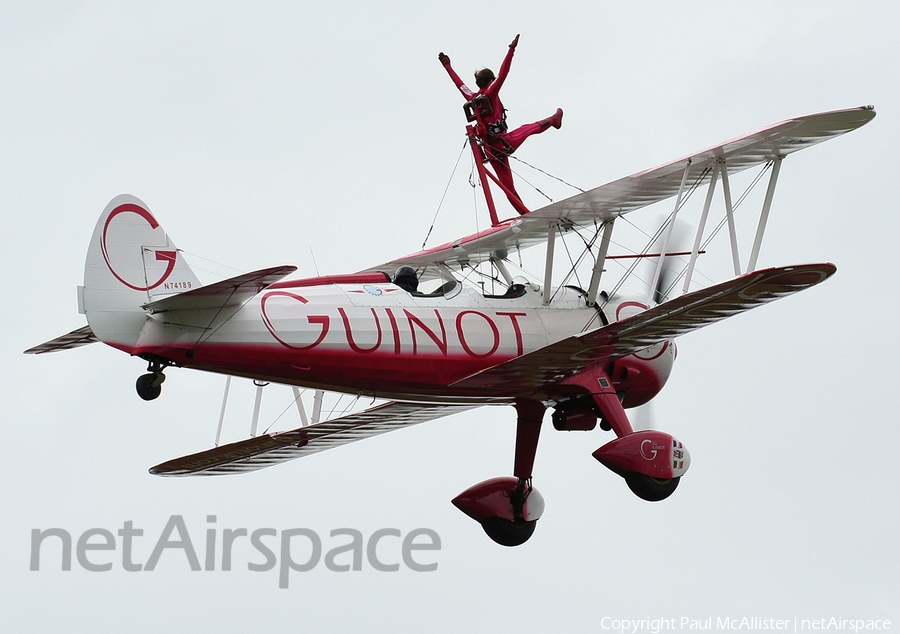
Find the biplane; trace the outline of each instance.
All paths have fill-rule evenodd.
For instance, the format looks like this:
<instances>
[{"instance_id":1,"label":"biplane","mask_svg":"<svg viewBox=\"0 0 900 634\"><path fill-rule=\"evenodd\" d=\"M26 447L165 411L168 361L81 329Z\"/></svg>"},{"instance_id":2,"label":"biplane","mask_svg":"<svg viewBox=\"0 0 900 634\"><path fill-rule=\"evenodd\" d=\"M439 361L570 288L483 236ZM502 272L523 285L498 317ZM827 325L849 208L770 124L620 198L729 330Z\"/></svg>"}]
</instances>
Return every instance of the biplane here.
<instances>
[{"instance_id":1,"label":"biplane","mask_svg":"<svg viewBox=\"0 0 900 634\"><path fill-rule=\"evenodd\" d=\"M220 475L249 472L390 431L487 405L513 405L517 416L513 474L477 483L452 500L496 542L511 547L530 539L545 502L531 481L535 454L547 409L556 430L587 431L598 427L615 435L592 454L643 500L660 501L671 495L690 466L691 457L681 441L657 429L634 430L626 410L648 403L664 387L673 367L676 337L816 285L836 273L831 262L756 269L781 162L795 152L865 125L876 113L868 106L793 118L657 167L534 209L517 208L514 218L500 219L489 192L500 183L487 170L477 121L466 129L491 216L489 229L357 272L290 280L296 266L274 266L203 285L145 203L130 195L118 195L103 210L93 232L77 300L88 325L26 351L35 354L64 350L99 341L148 363L135 385L143 400L158 398L168 368L190 368L311 390L324 390L382 400L377 406L329 420L310 422L301 410L301 427L258 435L254 425L249 438L159 464L149 471L160 476ZM676 204L651 244L633 258L652 263L651 293L637 296L620 292L606 274L615 223L638 209L673 197ZM730 177L755 166L769 177L748 261L743 265L739 256ZM702 286L693 275L710 233L708 217L720 183L734 271L732 279ZM670 243L677 216L690 192L706 190L691 249L673 252ZM579 237L590 280L581 287L555 269L554 248L572 234ZM514 274L515 254L544 247L543 273L534 279ZM660 289L676 255L681 267L675 281ZM491 289L471 283L472 270L492 279ZM677 283L682 293L669 299Z\"/></svg>"}]
</instances>

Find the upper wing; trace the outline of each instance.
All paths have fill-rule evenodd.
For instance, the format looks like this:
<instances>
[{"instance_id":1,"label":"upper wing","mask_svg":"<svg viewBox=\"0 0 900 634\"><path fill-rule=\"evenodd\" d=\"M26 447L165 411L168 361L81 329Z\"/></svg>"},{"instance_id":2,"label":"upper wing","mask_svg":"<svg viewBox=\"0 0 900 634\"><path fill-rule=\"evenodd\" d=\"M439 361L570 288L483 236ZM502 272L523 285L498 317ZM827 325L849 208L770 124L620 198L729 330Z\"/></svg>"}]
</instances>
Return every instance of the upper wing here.
<instances>
[{"instance_id":1,"label":"upper wing","mask_svg":"<svg viewBox=\"0 0 900 634\"><path fill-rule=\"evenodd\" d=\"M151 468L149 473L163 476L218 475L252 471L404 427L475 408L480 405L435 404L431 403L388 402L358 413L280 433L263 435L169 461Z\"/></svg>"},{"instance_id":2,"label":"upper wing","mask_svg":"<svg viewBox=\"0 0 900 634\"><path fill-rule=\"evenodd\" d=\"M551 225L557 224L563 231L574 227L589 227L663 200L678 193L686 162L691 161L688 182L699 185L710 182L714 162L724 158L729 175L759 165L861 127L876 115L872 107L861 107L809 115L782 122L650 170L629 176L541 208L478 233L368 269L392 274L401 264L419 268L440 263L451 265L477 264L495 257L504 258L509 251L529 247L546 241Z\"/></svg>"},{"instance_id":3,"label":"upper wing","mask_svg":"<svg viewBox=\"0 0 900 634\"><path fill-rule=\"evenodd\" d=\"M826 263L764 269L678 297L633 316L586 333L568 338L461 380L453 386L471 388L506 387L513 394L536 393L587 367L614 360L774 300L816 285L831 276L837 270L833 264Z\"/></svg>"},{"instance_id":4,"label":"upper wing","mask_svg":"<svg viewBox=\"0 0 900 634\"><path fill-rule=\"evenodd\" d=\"M26 350L24 354L39 354L67 350L100 341L94 334L89 326L85 326L71 332Z\"/></svg>"},{"instance_id":5,"label":"upper wing","mask_svg":"<svg viewBox=\"0 0 900 634\"><path fill-rule=\"evenodd\" d=\"M214 309L241 304L272 284L297 270L297 267L288 265L268 268L230 278L219 282L194 289L145 304L143 308L151 313L156 313L179 310Z\"/></svg>"}]
</instances>

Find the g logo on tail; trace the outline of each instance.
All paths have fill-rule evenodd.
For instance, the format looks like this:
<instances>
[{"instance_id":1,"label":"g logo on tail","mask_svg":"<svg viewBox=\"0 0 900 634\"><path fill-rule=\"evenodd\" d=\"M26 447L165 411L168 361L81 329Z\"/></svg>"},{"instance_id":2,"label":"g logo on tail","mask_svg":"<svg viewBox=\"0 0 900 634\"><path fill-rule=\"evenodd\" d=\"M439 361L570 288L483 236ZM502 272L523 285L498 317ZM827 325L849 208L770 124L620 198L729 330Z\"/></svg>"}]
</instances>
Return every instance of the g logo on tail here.
<instances>
[{"instance_id":1,"label":"g logo on tail","mask_svg":"<svg viewBox=\"0 0 900 634\"><path fill-rule=\"evenodd\" d=\"M172 273L176 265L177 251L160 250L156 252L156 260L166 262L166 267L161 277L155 282L151 284L145 280L146 286L140 286L127 281L117 273L110 259L107 248L107 234L114 218L123 213L134 213L144 219L152 229L157 229L159 224L149 211L134 203L125 203L115 208L109 215L105 223L101 237L101 249L104 260L111 273L122 284L136 291L149 291L161 285Z\"/></svg>"}]
</instances>

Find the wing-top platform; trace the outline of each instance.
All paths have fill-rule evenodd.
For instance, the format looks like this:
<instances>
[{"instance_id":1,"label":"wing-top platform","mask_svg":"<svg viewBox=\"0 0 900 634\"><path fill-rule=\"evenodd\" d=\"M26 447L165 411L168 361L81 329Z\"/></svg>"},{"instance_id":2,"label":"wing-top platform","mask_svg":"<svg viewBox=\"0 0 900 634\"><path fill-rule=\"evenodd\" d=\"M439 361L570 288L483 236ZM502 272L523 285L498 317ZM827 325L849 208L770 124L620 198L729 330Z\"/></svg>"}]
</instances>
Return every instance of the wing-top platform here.
<instances>
[{"instance_id":1,"label":"wing-top platform","mask_svg":"<svg viewBox=\"0 0 900 634\"><path fill-rule=\"evenodd\" d=\"M661 166L620 179L506 221L481 232L368 269L392 274L399 266L407 265L420 269L437 264L452 266L477 265L493 258L504 259L508 253L546 242L552 226L567 229L594 226L676 195L680 189L686 163L690 161L689 182L698 186L709 182L713 176L712 167L719 161L724 161L730 175L771 161L859 128L874 118L876 113L870 106L814 114L781 122Z\"/></svg>"}]
</instances>

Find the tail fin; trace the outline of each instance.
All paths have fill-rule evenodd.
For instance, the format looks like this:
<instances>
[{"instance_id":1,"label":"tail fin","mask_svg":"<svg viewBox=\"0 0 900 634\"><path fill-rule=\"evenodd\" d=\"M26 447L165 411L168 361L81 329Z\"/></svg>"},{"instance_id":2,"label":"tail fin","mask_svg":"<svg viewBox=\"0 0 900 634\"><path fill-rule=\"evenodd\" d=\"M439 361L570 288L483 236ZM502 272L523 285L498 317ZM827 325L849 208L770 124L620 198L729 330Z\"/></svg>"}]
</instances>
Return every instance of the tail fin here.
<instances>
[{"instance_id":1,"label":"tail fin","mask_svg":"<svg viewBox=\"0 0 900 634\"><path fill-rule=\"evenodd\" d=\"M126 351L133 349L148 317L142 306L166 295L183 292L201 286L197 278L173 243L142 201L130 195L120 195L113 199L104 210L95 227L86 259L82 297L83 309L92 331L103 342Z\"/></svg>"}]
</instances>

